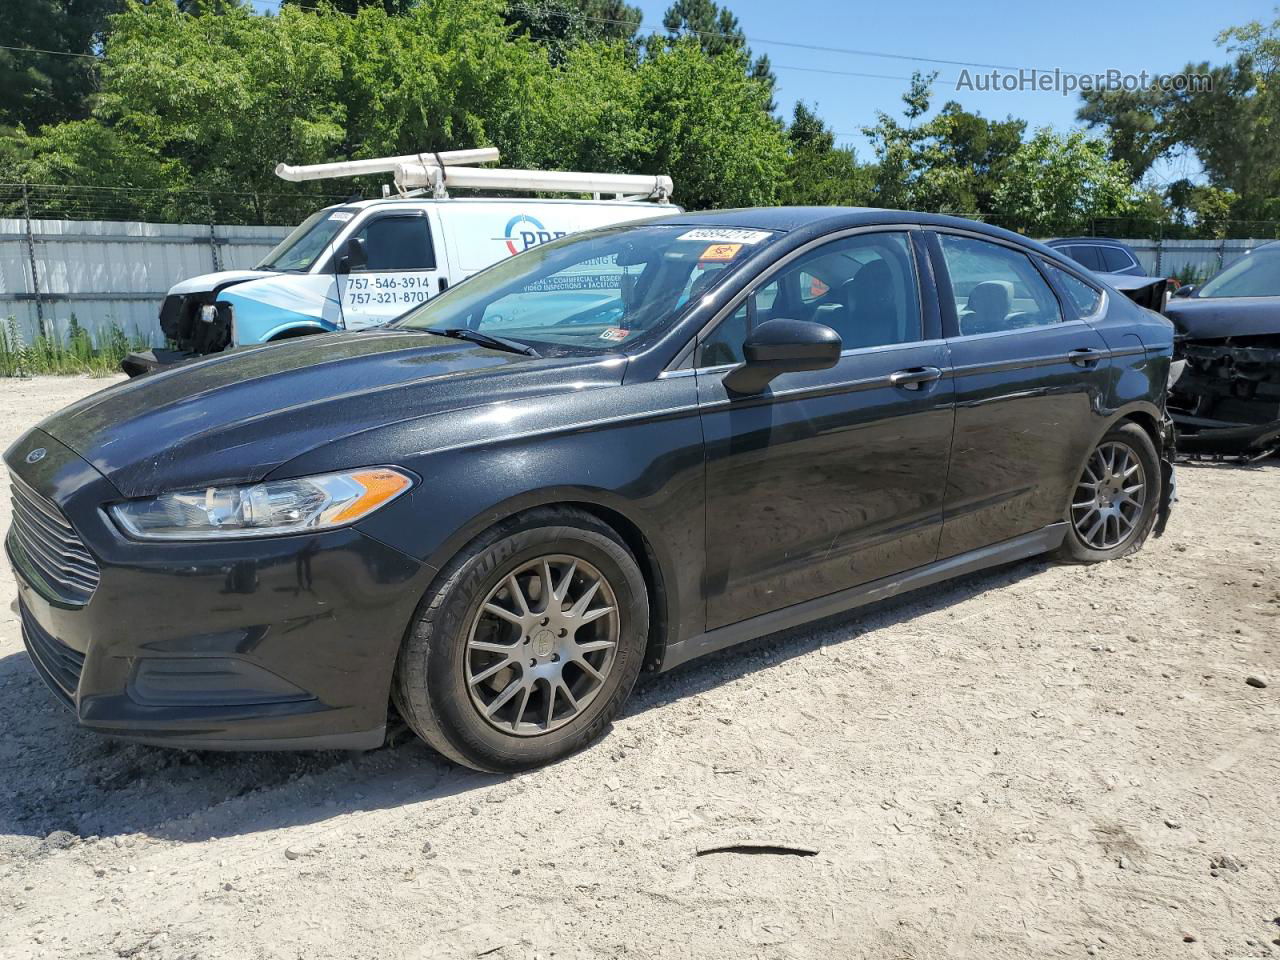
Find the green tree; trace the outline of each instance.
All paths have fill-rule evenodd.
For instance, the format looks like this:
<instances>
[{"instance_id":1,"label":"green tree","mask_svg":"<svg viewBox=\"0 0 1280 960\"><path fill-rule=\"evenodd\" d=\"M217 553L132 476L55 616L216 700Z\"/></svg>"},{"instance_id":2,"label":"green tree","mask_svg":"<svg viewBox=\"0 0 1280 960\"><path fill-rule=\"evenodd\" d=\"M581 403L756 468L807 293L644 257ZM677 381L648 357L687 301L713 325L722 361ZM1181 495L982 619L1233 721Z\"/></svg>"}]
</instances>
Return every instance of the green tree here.
<instances>
[{"instance_id":1,"label":"green tree","mask_svg":"<svg viewBox=\"0 0 1280 960\"><path fill-rule=\"evenodd\" d=\"M854 150L836 147L834 136L817 114L802 101L795 105L792 121L787 132L790 150L786 176L779 194L780 203L791 205L838 205L861 206L873 203L875 169L873 165L859 163Z\"/></svg>"},{"instance_id":2,"label":"green tree","mask_svg":"<svg viewBox=\"0 0 1280 960\"><path fill-rule=\"evenodd\" d=\"M1212 207L1224 196L1231 195L1232 216L1242 220L1280 218L1280 58L1280 17L1269 23L1255 21L1223 31L1216 39L1234 59L1228 64L1187 64L1183 73L1208 75L1212 89L1192 90L1091 91L1083 95L1078 117L1091 127L1105 130L1112 141L1114 157L1124 163L1132 179L1143 178L1158 160L1181 156L1197 158L1209 185L1220 191ZM1191 208L1181 202L1191 195L1183 188L1181 200L1167 196L1178 216Z\"/></svg>"},{"instance_id":3,"label":"green tree","mask_svg":"<svg viewBox=\"0 0 1280 960\"><path fill-rule=\"evenodd\" d=\"M649 120L652 139L652 160L644 169L667 172L675 179L678 202L692 209L775 204L786 167L787 151L783 132L771 114L771 89L767 84L749 74L746 51L728 51L711 57L705 54L695 39L683 38L648 59L640 73L641 110Z\"/></svg>"},{"instance_id":4,"label":"green tree","mask_svg":"<svg viewBox=\"0 0 1280 960\"><path fill-rule=\"evenodd\" d=\"M1126 215L1132 208L1135 200L1131 182L1124 164L1109 157L1110 145L1104 138L1091 137L1078 129L1063 136L1041 127L1009 160L993 196L993 211L1004 226L1042 235L1078 232L1092 219Z\"/></svg>"},{"instance_id":5,"label":"green tree","mask_svg":"<svg viewBox=\"0 0 1280 960\"><path fill-rule=\"evenodd\" d=\"M351 19L335 15L320 16L285 7L278 17L259 17L246 7L234 6L215 17L183 14L171 0L157 0L145 6L134 1L115 20L102 68L103 88L96 116L123 138L136 139L157 156L179 163L191 180L209 191L282 193L290 188L271 174L276 161L315 162L329 158L344 143L347 109L340 96L344 79L342 29Z\"/></svg>"},{"instance_id":6,"label":"green tree","mask_svg":"<svg viewBox=\"0 0 1280 960\"><path fill-rule=\"evenodd\" d=\"M6 0L0 4L0 43L13 47L24 47L53 53L0 49L0 126L24 125L31 132L43 124L88 116L91 95L96 88L97 55L107 30L109 16L124 7L124 0Z\"/></svg>"},{"instance_id":7,"label":"green tree","mask_svg":"<svg viewBox=\"0 0 1280 960\"><path fill-rule=\"evenodd\" d=\"M412 7L414 0L282 0L281 6L289 5L314 11L327 6L347 16L354 16L362 10L370 7L379 8L389 15L403 15ZM215 2L226 2L226 0L215 0Z\"/></svg>"},{"instance_id":8,"label":"green tree","mask_svg":"<svg viewBox=\"0 0 1280 960\"><path fill-rule=\"evenodd\" d=\"M753 58L737 16L727 7L722 7L712 0L675 0L664 14L663 24L668 32L668 40L674 41L682 37L693 37L708 55L717 56L729 52L743 51L750 63L750 73L753 78L767 85L770 95L768 107L771 114L775 108L773 93L776 88L776 78L772 71L768 55Z\"/></svg>"},{"instance_id":9,"label":"green tree","mask_svg":"<svg viewBox=\"0 0 1280 960\"><path fill-rule=\"evenodd\" d=\"M562 63L568 48L580 43L604 40L635 41L643 17L641 9L620 0L509 0L504 17L517 33L546 45L553 63Z\"/></svg>"},{"instance_id":10,"label":"green tree","mask_svg":"<svg viewBox=\"0 0 1280 960\"><path fill-rule=\"evenodd\" d=\"M891 208L907 208L955 214L991 213L996 189L1005 175L1008 162L1021 147L1026 122L1018 119L991 120L965 110L956 101L947 102L934 116L924 119L931 109L933 75L916 74L903 98L903 121L881 112L876 124L863 130L871 138L878 161L875 177L876 204Z\"/></svg>"}]
</instances>

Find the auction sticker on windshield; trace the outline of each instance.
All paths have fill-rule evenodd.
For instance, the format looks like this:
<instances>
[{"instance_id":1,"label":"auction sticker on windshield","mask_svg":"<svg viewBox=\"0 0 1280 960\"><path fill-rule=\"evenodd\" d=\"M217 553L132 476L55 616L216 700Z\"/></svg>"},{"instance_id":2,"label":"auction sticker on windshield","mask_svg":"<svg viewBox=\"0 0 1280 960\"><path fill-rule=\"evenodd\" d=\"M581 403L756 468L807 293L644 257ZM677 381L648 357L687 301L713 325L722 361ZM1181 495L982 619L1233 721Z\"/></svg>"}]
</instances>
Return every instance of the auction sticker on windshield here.
<instances>
[{"instance_id":1,"label":"auction sticker on windshield","mask_svg":"<svg viewBox=\"0 0 1280 960\"><path fill-rule=\"evenodd\" d=\"M768 239L771 235L771 231L765 231L723 228L699 228L682 233L679 240L694 240L712 243L735 244L742 244L753 245Z\"/></svg>"}]
</instances>

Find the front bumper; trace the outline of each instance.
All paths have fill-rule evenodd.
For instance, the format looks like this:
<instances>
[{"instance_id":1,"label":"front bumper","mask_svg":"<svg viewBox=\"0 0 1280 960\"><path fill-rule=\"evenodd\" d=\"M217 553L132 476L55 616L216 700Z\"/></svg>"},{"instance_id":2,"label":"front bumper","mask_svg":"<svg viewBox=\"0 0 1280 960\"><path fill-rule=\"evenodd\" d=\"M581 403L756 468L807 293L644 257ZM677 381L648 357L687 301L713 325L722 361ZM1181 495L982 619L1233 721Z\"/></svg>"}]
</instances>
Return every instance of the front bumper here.
<instances>
[{"instance_id":1,"label":"front bumper","mask_svg":"<svg viewBox=\"0 0 1280 960\"><path fill-rule=\"evenodd\" d=\"M87 728L142 742L198 749L365 749L382 744L391 677L400 642L434 570L353 528L308 535L208 543L141 543L128 540L110 522L101 506L120 496L106 479L50 436L37 436L50 455L34 467L11 455L8 465L27 485L61 510L98 564L101 579L86 604L69 604L48 590L11 530L5 549L15 570L24 640L41 677Z\"/></svg>"}]
</instances>

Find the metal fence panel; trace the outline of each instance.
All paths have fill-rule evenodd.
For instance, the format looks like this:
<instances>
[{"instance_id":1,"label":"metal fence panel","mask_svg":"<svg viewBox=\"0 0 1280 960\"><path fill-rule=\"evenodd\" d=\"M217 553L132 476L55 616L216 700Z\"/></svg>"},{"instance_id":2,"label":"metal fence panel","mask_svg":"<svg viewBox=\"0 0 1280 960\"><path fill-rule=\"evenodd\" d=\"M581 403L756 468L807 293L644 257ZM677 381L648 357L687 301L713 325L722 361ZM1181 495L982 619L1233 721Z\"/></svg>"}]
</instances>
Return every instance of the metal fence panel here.
<instances>
[{"instance_id":1,"label":"metal fence panel","mask_svg":"<svg viewBox=\"0 0 1280 960\"><path fill-rule=\"evenodd\" d=\"M218 270L249 268L262 259L291 228L271 226L221 226L205 224L164 224L118 221L83 221L0 218L0 316L15 316L28 343L43 331L64 337L72 317L93 336L114 324L132 336L146 337L159 346L158 308L168 288L178 281Z\"/></svg>"},{"instance_id":2,"label":"metal fence panel","mask_svg":"<svg viewBox=\"0 0 1280 960\"><path fill-rule=\"evenodd\" d=\"M1266 239L1193 239L1181 240L1123 239L1122 241L1133 249L1148 274L1173 277L1191 274L1202 275L1215 273L1257 246L1274 241Z\"/></svg>"}]
</instances>

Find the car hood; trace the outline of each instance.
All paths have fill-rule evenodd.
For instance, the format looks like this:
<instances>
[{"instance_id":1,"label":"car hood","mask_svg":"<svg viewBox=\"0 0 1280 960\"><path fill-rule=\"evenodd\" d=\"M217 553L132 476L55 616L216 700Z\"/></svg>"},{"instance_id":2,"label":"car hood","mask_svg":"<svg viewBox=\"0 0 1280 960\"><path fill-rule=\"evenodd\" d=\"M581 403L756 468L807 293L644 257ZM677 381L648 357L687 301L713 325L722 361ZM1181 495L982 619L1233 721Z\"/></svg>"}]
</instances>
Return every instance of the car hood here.
<instances>
[{"instance_id":1,"label":"car hood","mask_svg":"<svg viewBox=\"0 0 1280 960\"><path fill-rule=\"evenodd\" d=\"M246 281L268 277L277 276L278 272L259 270L239 270L237 271L224 271L196 276L180 282L169 289L169 295L183 295L209 292Z\"/></svg>"},{"instance_id":2,"label":"car hood","mask_svg":"<svg viewBox=\"0 0 1280 960\"><path fill-rule=\"evenodd\" d=\"M1234 337L1280 334L1280 297L1242 297L1238 298L1174 298L1169 301L1165 311L1180 333L1191 339L1219 339Z\"/></svg>"},{"instance_id":3,"label":"car hood","mask_svg":"<svg viewBox=\"0 0 1280 960\"><path fill-rule=\"evenodd\" d=\"M383 330L316 336L229 352L114 385L55 414L38 425L102 472L126 498L210 484L255 482L280 465L321 445L379 426L450 411L593 386L614 386L620 382L624 364L596 359L533 358L425 333Z\"/></svg>"}]
</instances>

